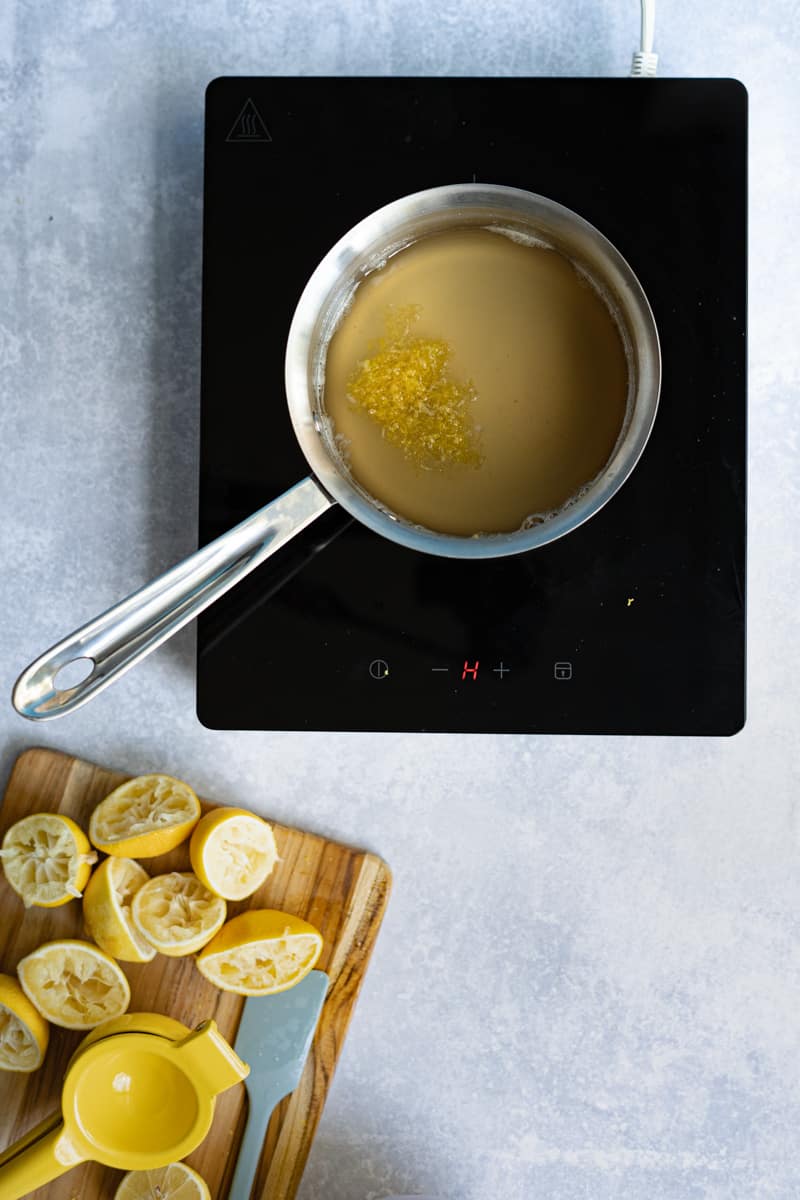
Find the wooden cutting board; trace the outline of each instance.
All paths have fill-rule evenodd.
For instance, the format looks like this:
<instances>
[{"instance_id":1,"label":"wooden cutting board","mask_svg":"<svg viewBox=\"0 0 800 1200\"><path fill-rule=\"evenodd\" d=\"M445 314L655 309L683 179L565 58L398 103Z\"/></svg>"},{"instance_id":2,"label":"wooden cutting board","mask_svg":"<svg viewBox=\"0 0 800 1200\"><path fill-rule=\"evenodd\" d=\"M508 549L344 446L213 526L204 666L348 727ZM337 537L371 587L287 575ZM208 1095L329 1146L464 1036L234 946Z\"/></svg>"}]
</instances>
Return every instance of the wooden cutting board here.
<instances>
[{"instance_id":1,"label":"wooden cutting board","mask_svg":"<svg viewBox=\"0 0 800 1200\"><path fill-rule=\"evenodd\" d=\"M281 863L257 893L245 902L229 905L229 916L247 907L271 907L299 915L319 928L326 942L318 966L329 974L330 986L306 1068L295 1092L280 1104L270 1123L252 1196L256 1200L290 1200L295 1196L389 896L391 877L387 865L375 856L300 830L273 823ZM64 812L86 828L93 807L127 776L48 749L30 749L17 758L0 811L0 835L22 815L37 811ZM150 964L121 964L131 984L131 1011L162 1011L191 1027L212 1016L225 1036L233 1043L244 999L218 990L201 976L191 960L157 956ZM60 1105L61 1082L69 1058L83 1035L53 1027L44 1067L29 1075L0 1072L0 1152ZM54 909L25 909L0 872L0 970L13 975L18 961L43 941L66 937L86 937L79 901ZM214 1200L224 1200L233 1173L246 1101L244 1086L238 1085L218 1097L213 1125L203 1144L187 1160L207 1181ZM123 1173L91 1163L74 1169L33 1195L41 1200L110 1200ZM190 869L187 843L172 852L144 862L150 874ZM153 769L153 764L142 764L142 774Z\"/></svg>"}]
</instances>

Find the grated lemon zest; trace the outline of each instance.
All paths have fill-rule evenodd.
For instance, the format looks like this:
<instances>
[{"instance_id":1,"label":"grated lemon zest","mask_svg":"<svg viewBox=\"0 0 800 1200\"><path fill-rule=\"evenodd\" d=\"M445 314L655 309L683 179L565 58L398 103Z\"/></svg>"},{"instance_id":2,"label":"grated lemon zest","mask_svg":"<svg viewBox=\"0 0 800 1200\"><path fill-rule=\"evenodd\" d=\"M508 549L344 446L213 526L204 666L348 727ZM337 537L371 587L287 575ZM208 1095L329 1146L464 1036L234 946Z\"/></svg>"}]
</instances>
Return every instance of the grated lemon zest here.
<instances>
[{"instance_id":1,"label":"grated lemon zest","mask_svg":"<svg viewBox=\"0 0 800 1200\"><path fill-rule=\"evenodd\" d=\"M456 465L480 466L481 460L477 430L468 408L477 396L472 382L460 383L447 375L452 348L443 340L414 336L411 329L422 311L419 305L388 309L385 320L385 332L372 349L370 356L360 362L348 382L348 399L381 425L384 437L399 448L414 464L425 469L440 469Z\"/></svg>"}]
</instances>

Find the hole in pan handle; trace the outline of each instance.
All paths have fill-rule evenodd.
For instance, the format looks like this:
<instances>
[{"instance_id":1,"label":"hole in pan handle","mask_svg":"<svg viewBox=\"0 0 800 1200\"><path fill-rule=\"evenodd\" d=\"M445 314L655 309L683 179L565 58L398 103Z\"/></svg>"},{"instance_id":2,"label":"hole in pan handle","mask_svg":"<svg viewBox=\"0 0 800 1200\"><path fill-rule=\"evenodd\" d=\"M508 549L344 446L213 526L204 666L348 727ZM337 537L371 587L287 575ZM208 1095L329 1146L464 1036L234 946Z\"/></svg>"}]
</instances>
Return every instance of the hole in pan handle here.
<instances>
[{"instance_id":1,"label":"hole in pan handle","mask_svg":"<svg viewBox=\"0 0 800 1200\"><path fill-rule=\"evenodd\" d=\"M22 672L13 689L12 703L19 714L31 720L53 719L79 708L183 627L335 503L313 477L308 477L224 534L80 628L45 652ZM81 679L59 688L58 679L76 679L74 663L89 659L92 668Z\"/></svg>"}]
</instances>

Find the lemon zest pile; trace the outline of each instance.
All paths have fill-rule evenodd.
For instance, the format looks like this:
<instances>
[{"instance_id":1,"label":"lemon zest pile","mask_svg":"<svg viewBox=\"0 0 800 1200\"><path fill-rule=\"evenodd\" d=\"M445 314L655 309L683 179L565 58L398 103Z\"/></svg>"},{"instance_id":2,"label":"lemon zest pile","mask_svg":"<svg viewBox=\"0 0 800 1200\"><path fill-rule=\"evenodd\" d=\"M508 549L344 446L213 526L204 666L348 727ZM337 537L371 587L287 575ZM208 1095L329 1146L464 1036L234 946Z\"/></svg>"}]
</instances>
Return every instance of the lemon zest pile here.
<instances>
[{"instance_id":1,"label":"lemon zest pile","mask_svg":"<svg viewBox=\"0 0 800 1200\"><path fill-rule=\"evenodd\" d=\"M472 382L460 383L448 376L447 369L452 349L444 340L413 336L412 328L422 309L416 304L387 310L384 334L371 349L371 355L360 362L348 382L348 398L381 425L384 437L399 448L416 465L426 469L443 468L458 464L478 467L481 461L477 429L468 407L477 398Z\"/></svg>"}]
</instances>

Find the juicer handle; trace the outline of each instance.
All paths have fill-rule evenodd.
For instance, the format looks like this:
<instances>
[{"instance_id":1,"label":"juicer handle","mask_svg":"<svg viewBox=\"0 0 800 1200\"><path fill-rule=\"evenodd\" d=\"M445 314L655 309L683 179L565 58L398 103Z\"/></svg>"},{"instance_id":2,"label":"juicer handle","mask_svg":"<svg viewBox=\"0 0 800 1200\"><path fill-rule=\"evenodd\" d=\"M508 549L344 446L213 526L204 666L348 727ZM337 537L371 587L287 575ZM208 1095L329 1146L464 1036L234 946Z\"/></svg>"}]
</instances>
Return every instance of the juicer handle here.
<instances>
[{"instance_id":1,"label":"juicer handle","mask_svg":"<svg viewBox=\"0 0 800 1200\"><path fill-rule=\"evenodd\" d=\"M308 477L224 534L50 648L24 670L15 684L12 700L18 714L32 720L46 720L61 716L80 707L183 627L335 503L312 477ZM82 678L58 685L58 677L66 667L87 667Z\"/></svg>"},{"instance_id":2,"label":"juicer handle","mask_svg":"<svg viewBox=\"0 0 800 1200\"><path fill-rule=\"evenodd\" d=\"M203 1087L209 1097L214 1097L248 1077L250 1067L236 1053L219 1031L215 1021L209 1018L200 1024L184 1038L173 1043L172 1052L178 1058L181 1068L193 1081L196 1087Z\"/></svg>"},{"instance_id":3,"label":"juicer handle","mask_svg":"<svg viewBox=\"0 0 800 1200\"><path fill-rule=\"evenodd\" d=\"M30 1133L6 1151L0 1170L0 1200L16 1200L43 1186L84 1160L82 1155L75 1150L65 1132L63 1122L59 1121L55 1126L32 1142ZM50 1121L41 1123L43 1129Z\"/></svg>"},{"instance_id":4,"label":"juicer handle","mask_svg":"<svg viewBox=\"0 0 800 1200\"><path fill-rule=\"evenodd\" d=\"M19 1154L29 1145L43 1137L44 1135L62 1124L61 1112L57 1109L50 1114L4 1151L0 1152L0 1170L8 1160Z\"/></svg>"}]
</instances>

